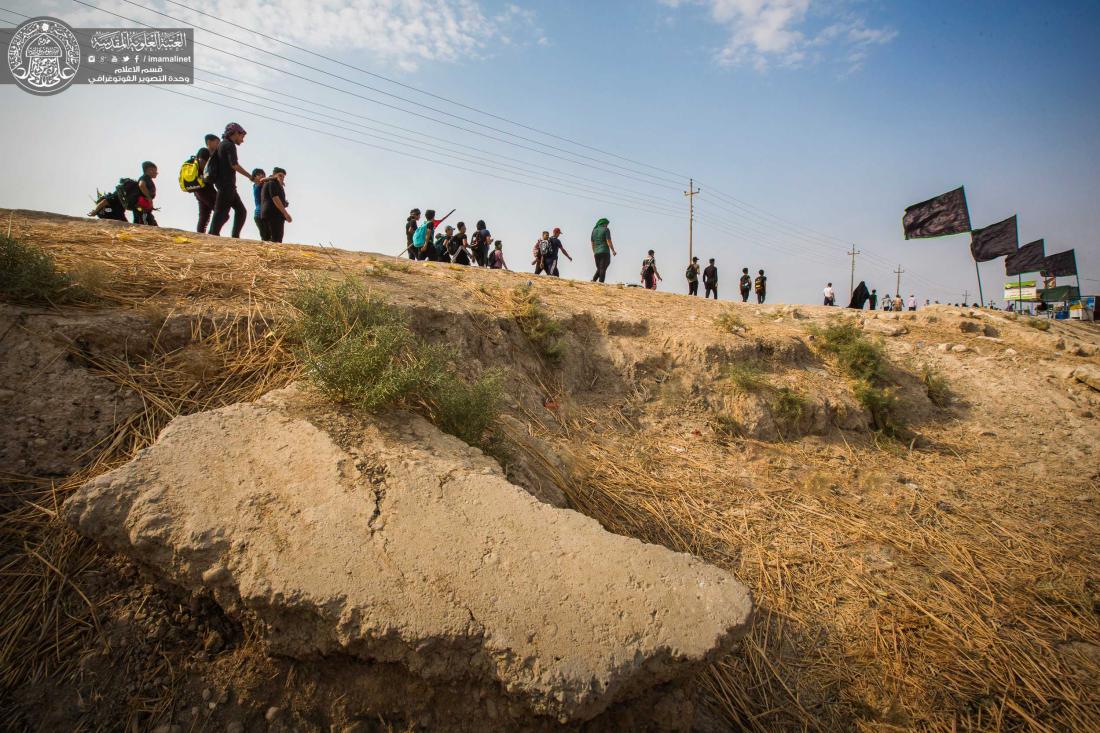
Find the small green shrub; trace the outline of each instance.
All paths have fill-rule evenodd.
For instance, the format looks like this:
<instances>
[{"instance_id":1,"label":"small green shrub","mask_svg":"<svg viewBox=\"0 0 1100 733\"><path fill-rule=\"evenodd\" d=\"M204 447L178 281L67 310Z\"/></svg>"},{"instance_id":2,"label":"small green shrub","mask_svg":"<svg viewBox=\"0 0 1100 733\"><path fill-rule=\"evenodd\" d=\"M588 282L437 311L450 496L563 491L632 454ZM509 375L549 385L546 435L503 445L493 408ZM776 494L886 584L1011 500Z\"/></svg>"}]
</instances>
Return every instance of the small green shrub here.
<instances>
[{"instance_id":1,"label":"small green shrub","mask_svg":"<svg viewBox=\"0 0 1100 733\"><path fill-rule=\"evenodd\" d=\"M25 303L62 303L89 299L88 294L84 289L73 284L72 279L64 272L58 269L52 257L39 247L8 236L0 236L0 295L11 301Z\"/></svg>"},{"instance_id":2,"label":"small green shrub","mask_svg":"<svg viewBox=\"0 0 1100 733\"><path fill-rule=\"evenodd\" d=\"M788 387L782 387L777 392L775 401L772 409L777 422L786 427L793 427L799 422L805 413L806 405L806 397Z\"/></svg>"},{"instance_id":3,"label":"small green shrub","mask_svg":"<svg viewBox=\"0 0 1100 733\"><path fill-rule=\"evenodd\" d=\"M893 389L875 386L866 382L858 382L855 388L855 396L862 406L870 412L875 428L887 436L893 438L901 437L904 432L904 426L899 414L900 404Z\"/></svg>"},{"instance_id":4,"label":"small green shrub","mask_svg":"<svg viewBox=\"0 0 1100 733\"><path fill-rule=\"evenodd\" d=\"M395 405L419 410L444 430L472 444L483 445L489 428L498 416L503 379L495 371L469 383L454 374L454 353L443 347L422 342L410 329L400 310L365 292L351 280L339 284L313 283L299 289L292 300L299 313L293 329L298 357L307 365L309 378L330 398L370 412Z\"/></svg>"},{"instance_id":5,"label":"small green shrub","mask_svg":"<svg viewBox=\"0 0 1100 733\"><path fill-rule=\"evenodd\" d=\"M951 399L951 394L949 386L946 380L938 371L927 365L922 368L921 381L925 385L926 392L931 402L936 405L942 407L948 405Z\"/></svg>"},{"instance_id":6,"label":"small green shrub","mask_svg":"<svg viewBox=\"0 0 1100 733\"><path fill-rule=\"evenodd\" d=\"M748 329L741 318L736 314L732 308L726 308L715 320L715 324L720 330L730 333L738 333Z\"/></svg>"},{"instance_id":7,"label":"small green shrub","mask_svg":"<svg viewBox=\"0 0 1100 733\"><path fill-rule=\"evenodd\" d=\"M736 390L742 393L749 393L757 391L767 386L764 376L764 368L759 361L750 359L729 364L726 369L726 375Z\"/></svg>"},{"instance_id":8,"label":"small green shrub","mask_svg":"<svg viewBox=\"0 0 1100 733\"><path fill-rule=\"evenodd\" d=\"M1050 319L1028 318L1025 322L1027 326L1034 328L1041 331L1049 331L1051 327Z\"/></svg>"},{"instance_id":9,"label":"small green shrub","mask_svg":"<svg viewBox=\"0 0 1100 733\"><path fill-rule=\"evenodd\" d=\"M814 334L822 351L834 355L842 369L852 378L868 381L877 381L883 379L885 357L882 347L868 339L853 320L829 323L824 329L816 329Z\"/></svg>"},{"instance_id":10,"label":"small green shrub","mask_svg":"<svg viewBox=\"0 0 1100 733\"><path fill-rule=\"evenodd\" d=\"M555 364L564 356L565 350L562 324L547 313L530 286L522 285L513 289L516 303L514 316L521 330L543 358Z\"/></svg>"}]
</instances>

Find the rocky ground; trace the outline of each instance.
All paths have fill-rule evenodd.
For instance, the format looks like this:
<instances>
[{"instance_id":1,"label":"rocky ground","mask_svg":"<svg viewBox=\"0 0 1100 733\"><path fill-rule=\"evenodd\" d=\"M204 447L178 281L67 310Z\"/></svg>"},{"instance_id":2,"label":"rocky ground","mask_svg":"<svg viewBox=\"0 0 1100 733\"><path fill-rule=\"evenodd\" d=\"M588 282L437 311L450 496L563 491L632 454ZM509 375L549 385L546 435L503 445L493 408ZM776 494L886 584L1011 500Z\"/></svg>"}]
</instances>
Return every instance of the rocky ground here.
<instances>
[{"instance_id":1,"label":"rocky ground","mask_svg":"<svg viewBox=\"0 0 1100 733\"><path fill-rule=\"evenodd\" d=\"M308 247L278 247L14 211L13 234L41 246L101 297L90 307L0 305L0 433L5 583L13 590L0 607L0 722L11 729L162 730L649 729L1086 729L1100 727L1100 547L1095 529L1100 513L1100 328L1015 318L1001 312L936 306L908 314L868 314L821 307L731 303ZM355 278L406 313L419 336L456 347L469 371L504 367L507 402L499 429L512 448L490 458L408 415L350 416L312 394L285 343L289 293L310 277ZM857 386L820 347L820 327L850 317L885 350L905 429L887 438L857 396ZM545 315L563 326L563 352L553 359L517 318L528 279ZM752 592L757 611L747 626L742 585Z\"/></svg>"}]
</instances>

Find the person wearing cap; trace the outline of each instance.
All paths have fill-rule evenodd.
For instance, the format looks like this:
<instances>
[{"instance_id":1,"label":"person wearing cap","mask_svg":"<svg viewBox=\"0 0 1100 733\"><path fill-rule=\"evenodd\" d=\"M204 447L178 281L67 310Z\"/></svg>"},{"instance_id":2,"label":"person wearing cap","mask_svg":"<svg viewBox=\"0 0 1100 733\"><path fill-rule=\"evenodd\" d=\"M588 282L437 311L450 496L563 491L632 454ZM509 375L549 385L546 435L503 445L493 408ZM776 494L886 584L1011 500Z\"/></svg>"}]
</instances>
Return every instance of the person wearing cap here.
<instances>
[{"instance_id":1,"label":"person wearing cap","mask_svg":"<svg viewBox=\"0 0 1100 733\"><path fill-rule=\"evenodd\" d=\"M692 257L686 271L686 278L688 282L689 291L689 295L698 296L698 291L700 270L699 257Z\"/></svg>"},{"instance_id":2,"label":"person wearing cap","mask_svg":"<svg viewBox=\"0 0 1100 733\"><path fill-rule=\"evenodd\" d=\"M410 260L416 260L418 247L414 246L413 239L419 225L418 223L421 215L420 208L413 208L408 216L405 228L406 234L408 256Z\"/></svg>"},{"instance_id":3,"label":"person wearing cap","mask_svg":"<svg viewBox=\"0 0 1100 733\"><path fill-rule=\"evenodd\" d=\"M597 222L591 234L591 242L596 268L596 272L592 278L593 282L605 282L606 271L610 264L612 256L616 255L609 229L609 219L601 218Z\"/></svg>"},{"instance_id":4,"label":"person wearing cap","mask_svg":"<svg viewBox=\"0 0 1100 733\"><path fill-rule=\"evenodd\" d=\"M210 225L209 234L219 237L222 226L228 221L230 208L233 212L232 237L239 238L245 222L247 210L240 197L236 187L236 178L238 174L251 180L251 174L238 162L237 148L244 140L247 133L239 124L232 122L227 125L213 159L216 163L216 175L214 182L216 192L215 207Z\"/></svg>"},{"instance_id":5,"label":"person wearing cap","mask_svg":"<svg viewBox=\"0 0 1100 733\"><path fill-rule=\"evenodd\" d=\"M261 218L266 226L269 237L268 241L279 243L283 242L284 224L292 222L292 217L287 210L288 204L283 186L287 172L282 167L274 167L272 176L263 183L261 194Z\"/></svg>"},{"instance_id":6,"label":"person wearing cap","mask_svg":"<svg viewBox=\"0 0 1100 733\"><path fill-rule=\"evenodd\" d=\"M558 266L559 253L563 254L572 262L572 257L564 247L560 239L562 232L561 228L555 227L549 239L550 250L544 258L543 270L555 277L560 277Z\"/></svg>"}]
</instances>

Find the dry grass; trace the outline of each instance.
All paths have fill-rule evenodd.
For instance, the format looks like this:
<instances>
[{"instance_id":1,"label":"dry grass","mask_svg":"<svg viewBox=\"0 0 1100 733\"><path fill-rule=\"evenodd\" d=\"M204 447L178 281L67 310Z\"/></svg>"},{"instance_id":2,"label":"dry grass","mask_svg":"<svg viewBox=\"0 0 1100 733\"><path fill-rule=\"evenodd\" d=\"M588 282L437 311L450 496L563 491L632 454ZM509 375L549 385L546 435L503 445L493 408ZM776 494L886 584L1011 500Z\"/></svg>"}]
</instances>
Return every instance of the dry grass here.
<instances>
[{"instance_id":1,"label":"dry grass","mask_svg":"<svg viewBox=\"0 0 1100 733\"><path fill-rule=\"evenodd\" d=\"M144 410L118 423L110 437L90 451L87 468L62 481L35 481L16 476L1 476L7 498L18 506L0 515L0 546L4 559L0 567L0 582L6 591L0 597L0 689L11 689L22 685L70 680L78 673L81 652L90 645L108 643L99 631L98 607L116 600L89 591L90 578L109 564L110 554L76 534L58 518L58 508L68 495L87 480L128 460L137 451L151 444L172 418L254 398L290 382L296 370L282 339L256 311L212 325L196 325L192 336L193 346L183 351L157 351L152 358L135 363L113 358L93 363L94 370L136 392L143 400ZM153 714L169 701L135 699L130 710L118 711L119 724L129 730L139 713ZM16 721L0 713L0 728L17 729ZM191 355L203 354L200 366Z\"/></svg>"},{"instance_id":2,"label":"dry grass","mask_svg":"<svg viewBox=\"0 0 1100 733\"><path fill-rule=\"evenodd\" d=\"M617 440L602 430L598 440L586 433L586 422L571 423L559 443L572 457L576 475L557 477L572 504L611 530L695 554L734 572L753 590L759 609L753 628L739 650L714 665L703 679L710 707L732 727L747 730L1100 730L1100 666L1069 650L1072 640L1100 643L1100 625L1096 611L1095 543L1083 521L1074 530L1048 518L1039 519L1013 489L1004 495L972 476L974 461L887 454L868 445L843 450L850 479L839 478L833 461L803 442L781 446L741 441L742 457L673 450L667 441L629 432L623 420ZM746 457L758 457L733 477L728 468L747 463ZM897 479L917 472L921 486Z\"/></svg>"}]
</instances>

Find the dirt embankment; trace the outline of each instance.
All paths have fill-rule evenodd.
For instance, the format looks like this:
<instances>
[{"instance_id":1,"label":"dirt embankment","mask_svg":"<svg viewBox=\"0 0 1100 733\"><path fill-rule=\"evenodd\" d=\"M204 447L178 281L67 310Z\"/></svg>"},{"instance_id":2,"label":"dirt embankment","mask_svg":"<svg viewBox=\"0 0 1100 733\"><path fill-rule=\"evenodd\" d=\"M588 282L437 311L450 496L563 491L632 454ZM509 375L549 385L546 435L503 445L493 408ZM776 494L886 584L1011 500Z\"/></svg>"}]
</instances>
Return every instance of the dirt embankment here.
<instances>
[{"instance_id":1,"label":"dirt embankment","mask_svg":"<svg viewBox=\"0 0 1100 733\"><path fill-rule=\"evenodd\" d=\"M3 603L0 675L4 727L19 729L279 730L478 729L492 709L496 727L548 727L582 710L568 726L613 729L689 724L699 729L1086 729L1100 727L1100 545L1097 541L1100 415L1100 331L1091 325L1014 320L1004 313L940 307L886 317L819 307L717 303L670 294L407 261L313 247L279 247L15 211L13 234L40 245L102 296L95 305L65 308L0 305L0 405L11 418L0 427L5 582L13 591ZM748 636L672 689L665 671L654 673L652 693L629 690L592 707L593 695L521 666L501 684L500 632L450 635L482 657L466 663L507 692L499 695L468 677L418 674L432 648L377 646L384 636L362 618L314 638L345 639L355 658L332 665L333 648L295 655L271 646L273 617L211 590L226 578L182 582L163 568L186 561L186 546L176 545L165 564L127 560L67 529L60 506L78 487L147 449L173 418L251 402L302 377L285 340L289 294L311 277L356 279L406 313L419 337L453 346L468 373L505 369L505 413L498 426L510 446L497 457L508 480L545 501L587 514L612 532L692 554L742 581L759 604ZM900 428L889 438L858 381L821 344L823 327L849 317L886 355L881 382ZM534 297L540 314L560 326L560 342L548 343L524 309ZM107 543L118 551L156 528L150 525ZM573 598L569 577L560 577L550 594ZM545 703L510 710L518 693ZM409 605L423 592L401 585Z\"/></svg>"}]
</instances>

